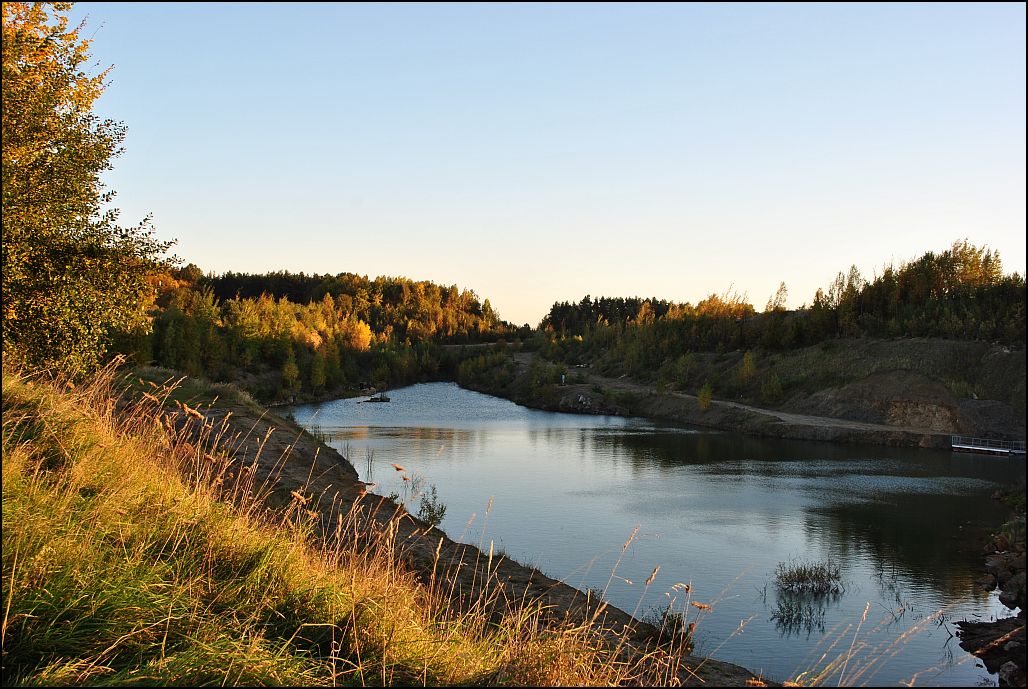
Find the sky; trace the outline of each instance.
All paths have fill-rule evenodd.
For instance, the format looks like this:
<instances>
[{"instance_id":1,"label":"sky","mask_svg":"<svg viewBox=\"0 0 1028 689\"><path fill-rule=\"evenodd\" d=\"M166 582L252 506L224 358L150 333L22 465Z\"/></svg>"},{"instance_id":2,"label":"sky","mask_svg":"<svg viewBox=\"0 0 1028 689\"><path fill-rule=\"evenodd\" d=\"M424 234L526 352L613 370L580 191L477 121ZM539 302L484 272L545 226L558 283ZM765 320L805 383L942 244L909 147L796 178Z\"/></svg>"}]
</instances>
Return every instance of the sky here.
<instances>
[{"instance_id":1,"label":"sky","mask_svg":"<svg viewBox=\"0 0 1028 689\"><path fill-rule=\"evenodd\" d=\"M178 240L174 253L210 272L292 272L402 276L472 289L510 322L536 325L554 302L596 296L643 296L695 303L710 294L736 291L761 309L784 280L792 308L811 302L815 291L855 264L865 276L962 239L1000 251L1005 271L1025 274L1025 4L748 5L744 4L233 4L79 3L71 11L74 22L84 18L97 70L114 65L97 112L127 125L124 151L106 177L125 225L151 214L158 237Z\"/></svg>"}]
</instances>

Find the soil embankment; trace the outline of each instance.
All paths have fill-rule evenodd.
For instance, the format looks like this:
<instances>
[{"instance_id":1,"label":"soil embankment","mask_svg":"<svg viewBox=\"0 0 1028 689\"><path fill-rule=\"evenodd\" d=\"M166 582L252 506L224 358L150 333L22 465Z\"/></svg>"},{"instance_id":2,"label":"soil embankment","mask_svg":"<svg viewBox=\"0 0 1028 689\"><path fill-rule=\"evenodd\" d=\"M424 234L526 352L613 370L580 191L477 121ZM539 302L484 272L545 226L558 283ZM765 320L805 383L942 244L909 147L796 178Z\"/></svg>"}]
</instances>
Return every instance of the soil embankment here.
<instances>
[{"instance_id":1,"label":"soil embankment","mask_svg":"<svg viewBox=\"0 0 1028 689\"><path fill-rule=\"evenodd\" d=\"M301 431L295 424L269 411L259 414L256 409L235 405L204 410L203 416L214 425L229 424L234 434L226 444L242 467L253 465L257 485L272 486L267 502L273 507L286 505L299 494L309 497L308 507L320 511L327 533L331 528L330 515L353 508L361 509L379 526L396 528L396 553L425 583L441 575L452 592L452 605L469 605L479 601L484 582L499 588L497 600L537 602L547 607L554 622L567 618L580 624L597 618L614 643L624 636L640 649L656 639L657 629L612 606L603 606L598 612L595 601L588 602L584 593L509 559L492 558L474 546L456 543L439 530L429 527L386 498L367 493L351 463L337 452ZM679 679L686 686L743 686L755 678L752 672L732 664L689 655L683 659Z\"/></svg>"},{"instance_id":2,"label":"soil embankment","mask_svg":"<svg viewBox=\"0 0 1028 689\"><path fill-rule=\"evenodd\" d=\"M757 406L744 400L715 398L704 409L695 395L623 376L607 377L591 366L564 367L567 385L525 384L544 362L532 352L513 352L508 365L513 380L499 386L489 375L460 381L468 388L508 398L522 405L554 411L643 416L734 432L785 438L899 446L949 448L951 434L1023 440L1025 435L1024 401L1025 379L1024 352L981 343L938 341L860 341L830 348L817 347L766 356L762 364L786 381L789 392L775 406ZM710 380L733 377L739 368L731 355L697 355Z\"/></svg>"},{"instance_id":3,"label":"soil embankment","mask_svg":"<svg viewBox=\"0 0 1028 689\"><path fill-rule=\"evenodd\" d=\"M507 391L474 384L467 386L479 391L508 397L519 404L554 411L598 414L635 415L748 434L785 438L921 447L949 447L950 434L930 427L904 426L762 408L731 401L714 399L702 410L696 395L672 391L658 392L656 386L624 378L609 378L590 371L578 373L586 382L561 386L535 398L513 395ZM514 355L520 373L528 372L535 355L523 352Z\"/></svg>"}]
</instances>

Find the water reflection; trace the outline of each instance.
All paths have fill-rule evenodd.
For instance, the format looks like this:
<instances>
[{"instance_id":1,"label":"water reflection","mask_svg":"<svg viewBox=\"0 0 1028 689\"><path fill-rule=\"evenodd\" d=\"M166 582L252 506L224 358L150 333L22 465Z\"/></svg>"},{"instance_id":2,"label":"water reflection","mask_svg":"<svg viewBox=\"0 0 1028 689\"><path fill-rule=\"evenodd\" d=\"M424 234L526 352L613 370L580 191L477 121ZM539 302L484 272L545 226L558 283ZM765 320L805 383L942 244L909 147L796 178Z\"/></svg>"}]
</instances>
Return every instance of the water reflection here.
<instances>
[{"instance_id":1,"label":"water reflection","mask_svg":"<svg viewBox=\"0 0 1028 689\"><path fill-rule=\"evenodd\" d=\"M773 622L780 635L784 638L804 636L809 640L813 634L822 635L826 630L825 621L828 610L839 603L842 597L842 592L814 593L777 590L775 594L775 604L771 611L769 619Z\"/></svg>"},{"instance_id":2,"label":"water reflection","mask_svg":"<svg viewBox=\"0 0 1028 689\"><path fill-rule=\"evenodd\" d=\"M942 476L964 477L987 482L1006 481L1016 470L1006 458L988 458L984 462L980 456L928 450L786 440L655 426L592 431L587 434L598 444L630 457L641 466L649 467L656 463L663 467L717 465L707 468L719 474L757 474L763 476L849 474L856 468L869 475L907 476L911 477Z\"/></svg>"},{"instance_id":3,"label":"water reflection","mask_svg":"<svg viewBox=\"0 0 1028 689\"><path fill-rule=\"evenodd\" d=\"M932 588L946 596L970 595L984 599L988 596L972 585L973 573L981 567L981 545L990 526L1003 522L1004 510L998 502L989 500L976 503L974 511L969 514L967 496L944 493L907 492L893 494L883 499L865 502L839 502L809 509L805 528L841 558L867 560L879 571L888 571L893 578L901 577Z\"/></svg>"}]
</instances>

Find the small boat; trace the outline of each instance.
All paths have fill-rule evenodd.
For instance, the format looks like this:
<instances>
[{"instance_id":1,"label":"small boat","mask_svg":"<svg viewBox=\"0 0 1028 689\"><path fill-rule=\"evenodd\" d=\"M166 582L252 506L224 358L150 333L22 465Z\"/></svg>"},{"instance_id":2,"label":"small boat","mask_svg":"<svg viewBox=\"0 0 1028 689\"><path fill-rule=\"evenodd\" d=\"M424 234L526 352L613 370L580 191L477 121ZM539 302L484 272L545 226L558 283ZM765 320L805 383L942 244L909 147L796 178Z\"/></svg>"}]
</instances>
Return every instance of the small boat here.
<instances>
[{"instance_id":1,"label":"small boat","mask_svg":"<svg viewBox=\"0 0 1028 689\"><path fill-rule=\"evenodd\" d=\"M390 402L390 398L384 394L375 395L364 401L367 402Z\"/></svg>"}]
</instances>

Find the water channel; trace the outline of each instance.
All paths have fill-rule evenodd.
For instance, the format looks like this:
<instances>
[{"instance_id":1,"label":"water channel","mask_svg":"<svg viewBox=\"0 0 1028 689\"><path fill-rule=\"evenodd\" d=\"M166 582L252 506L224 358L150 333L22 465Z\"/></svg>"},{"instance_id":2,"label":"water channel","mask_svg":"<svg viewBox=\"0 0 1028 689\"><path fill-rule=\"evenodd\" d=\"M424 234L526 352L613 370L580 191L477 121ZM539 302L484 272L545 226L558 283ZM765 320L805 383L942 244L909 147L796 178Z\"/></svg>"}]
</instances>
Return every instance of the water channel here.
<instances>
[{"instance_id":1,"label":"water channel","mask_svg":"<svg viewBox=\"0 0 1028 689\"><path fill-rule=\"evenodd\" d=\"M754 438L671 425L643 419L549 413L532 410L447 383L430 383L389 391L390 403L360 403L360 397L290 408L298 423L316 428L351 459L364 481L377 482L374 492L406 499L411 512L418 513L421 496L412 496L412 476L423 494L433 487L446 512L440 527L455 539L497 549L577 588L606 590L606 600L639 617L653 617L669 605L696 623L697 653L736 663L778 681L817 674L852 649L843 684L993 686L996 678L959 647L954 622L963 619L989 619L1010 614L995 597L972 584L981 571L984 535L1004 520L1005 508L989 496L999 487L1023 480L1024 461L937 451ZM777 565L829 560L841 568L843 592L834 595L791 597L774 586ZM643 584L658 564L661 570L649 588Z\"/></svg>"}]
</instances>

